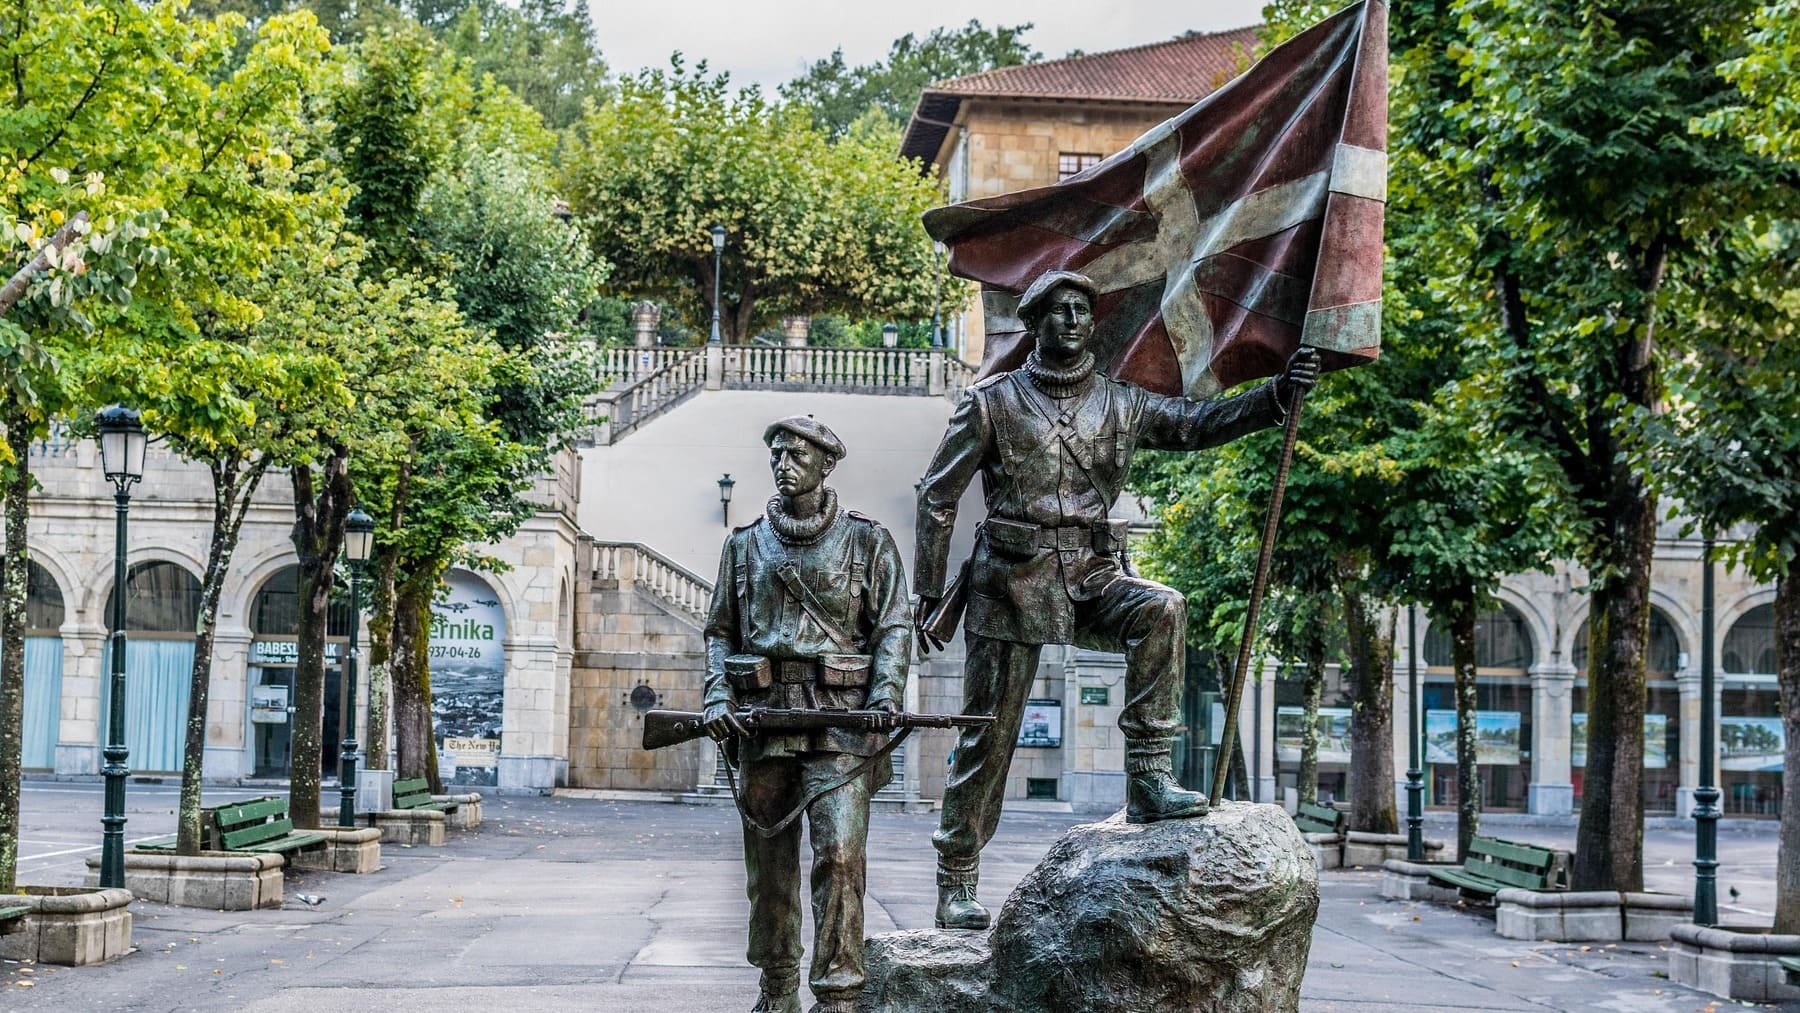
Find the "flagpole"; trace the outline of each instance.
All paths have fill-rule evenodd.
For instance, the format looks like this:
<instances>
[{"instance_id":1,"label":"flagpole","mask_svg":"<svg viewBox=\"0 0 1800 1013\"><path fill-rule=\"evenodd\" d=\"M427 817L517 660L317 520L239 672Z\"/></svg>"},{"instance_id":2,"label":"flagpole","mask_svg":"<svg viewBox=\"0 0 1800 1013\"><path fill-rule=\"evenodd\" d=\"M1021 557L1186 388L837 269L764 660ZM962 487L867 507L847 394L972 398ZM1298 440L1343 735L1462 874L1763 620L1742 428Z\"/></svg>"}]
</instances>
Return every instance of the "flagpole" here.
<instances>
[{"instance_id":1,"label":"flagpole","mask_svg":"<svg viewBox=\"0 0 1800 1013\"><path fill-rule=\"evenodd\" d=\"M1297 439L1298 426L1307 390L1300 387L1295 389L1286 419L1283 444L1274 479L1273 491L1264 523L1258 560L1254 574L1232 684L1226 697L1225 716L1211 796L1214 801L1222 799L1230 769L1240 707L1245 686L1260 606L1267 586L1282 503Z\"/></svg>"}]
</instances>

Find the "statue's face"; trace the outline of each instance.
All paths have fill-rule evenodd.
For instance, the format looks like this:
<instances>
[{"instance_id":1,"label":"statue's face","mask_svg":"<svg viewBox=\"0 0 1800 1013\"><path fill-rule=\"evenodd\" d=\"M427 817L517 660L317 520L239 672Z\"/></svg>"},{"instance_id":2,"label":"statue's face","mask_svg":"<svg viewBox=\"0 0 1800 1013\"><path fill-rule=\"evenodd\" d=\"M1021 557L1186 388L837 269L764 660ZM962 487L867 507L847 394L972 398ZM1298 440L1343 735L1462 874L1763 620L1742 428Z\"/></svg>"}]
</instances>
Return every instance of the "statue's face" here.
<instances>
[{"instance_id":1,"label":"statue's face","mask_svg":"<svg viewBox=\"0 0 1800 1013\"><path fill-rule=\"evenodd\" d=\"M1038 311L1038 316L1034 327L1036 346L1041 357L1053 359L1070 359L1079 357L1086 348L1093 331L1092 309L1087 296L1076 288L1065 285L1052 292Z\"/></svg>"},{"instance_id":2,"label":"statue's face","mask_svg":"<svg viewBox=\"0 0 1800 1013\"><path fill-rule=\"evenodd\" d=\"M820 447L794 434L785 431L776 433L770 445L770 466L777 490L782 496L790 498L807 494L817 489L835 465L835 460Z\"/></svg>"}]
</instances>

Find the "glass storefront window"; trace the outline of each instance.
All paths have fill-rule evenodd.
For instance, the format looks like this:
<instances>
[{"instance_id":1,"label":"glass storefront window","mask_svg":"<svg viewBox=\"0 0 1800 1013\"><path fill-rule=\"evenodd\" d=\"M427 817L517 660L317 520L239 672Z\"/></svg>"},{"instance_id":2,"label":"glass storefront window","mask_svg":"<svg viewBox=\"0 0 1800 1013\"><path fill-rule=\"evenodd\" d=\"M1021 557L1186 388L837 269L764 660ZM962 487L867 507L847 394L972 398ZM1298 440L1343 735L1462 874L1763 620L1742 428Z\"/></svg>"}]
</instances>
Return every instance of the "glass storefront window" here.
<instances>
[{"instance_id":1,"label":"glass storefront window","mask_svg":"<svg viewBox=\"0 0 1800 1013\"><path fill-rule=\"evenodd\" d=\"M299 618L298 568L290 566L269 577L252 601L251 626L256 638L252 644L249 670L251 746L254 777L282 778L291 776L292 727L294 698L294 666L298 655L296 637ZM335 593L327 613L328 627L320 764L322 776L335 775L339 765L341 732L345 718L340 697L341 663L345 651L349 617L346 594Z\"/></svg>"},{"instance_id":2,"label":"glass storefront window","mask_svg":"<svg viewBox=\"0 0 1800 1013\"><path fill-rule=\"evenodd\" d=\"M1522 616L1508 604L1478 612L1475 625L1477 765L1484 809L1525 809L1531 775L1530 751L1533 717L1533 695L1526 673L1535 654L1530 631ZM1445 807L1457 805L1456 728L1452 636L1447 624L1434 619L1422 640L1421 655L1426 668L1421 689L1424 726L1427 805Z\"/></svg>"},{"instance_id":3,"label":"glass storefront window","mask_svg":"<svg viewBox=\"0 0 1800 1013\"><path fill-rule=\"evenodd\" d=\"M1722 642L1722 667L1726 676L1720 698L1720 721L1718 730L1719 782L1723 796L1720 804L1728 815L1779 816L1783 798L1783 766L1786 742L1777 687L1773 606L1763 605L1749 611L1734 623Z\"/></svg>"}]
</instances>

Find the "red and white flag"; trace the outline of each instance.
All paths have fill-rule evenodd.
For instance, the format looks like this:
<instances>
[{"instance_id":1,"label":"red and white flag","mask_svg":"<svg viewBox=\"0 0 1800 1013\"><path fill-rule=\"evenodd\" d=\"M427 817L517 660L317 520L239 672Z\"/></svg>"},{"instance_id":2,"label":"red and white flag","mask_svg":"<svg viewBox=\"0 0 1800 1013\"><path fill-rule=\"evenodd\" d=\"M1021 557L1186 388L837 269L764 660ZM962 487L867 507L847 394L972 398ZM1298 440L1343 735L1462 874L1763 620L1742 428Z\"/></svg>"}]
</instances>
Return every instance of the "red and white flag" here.
<instances>
[{"instance_id":1,"label":"red and white flag","mask_svg":"<svg viewBox=\"0 0 1800 1013\"><path fill-rule=\"evenodd\" d=\"M1300 343L1320 348L1325 369L1342 368L1373 360L1379 351L1386 165L1386 6L1379 0L1363 0L1288 41L1228 84L1100 164L1057 184L935 209L923 219L929 234L951 247L950 271L1015 296L1044 271L1062 269L1084 273L1098 285L1094 349L1103 372L1161 393L1205 397L1245 381L1277 374ZM991 323L984 375L1022 364L1031 339L1021 331L997 334Z\"/></svg>"}]
</instances>

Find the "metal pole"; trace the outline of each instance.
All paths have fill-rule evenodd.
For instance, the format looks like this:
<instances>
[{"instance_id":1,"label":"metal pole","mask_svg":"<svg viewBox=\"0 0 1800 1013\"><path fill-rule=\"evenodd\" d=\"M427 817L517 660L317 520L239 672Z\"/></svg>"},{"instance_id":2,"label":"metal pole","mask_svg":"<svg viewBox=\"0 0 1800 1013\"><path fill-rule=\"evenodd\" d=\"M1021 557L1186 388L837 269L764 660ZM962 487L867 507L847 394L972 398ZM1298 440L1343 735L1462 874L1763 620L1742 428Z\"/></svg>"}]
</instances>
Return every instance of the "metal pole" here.
<instances>
[{"instance_id":1,"label":"metal pole","mask_svg":"<svg viewBox=\"0 0 1800 1013\"><path fill-rule=\"evenodd\" d=\"M1423 819L1422 810L1423 776L1420 747L1418 675L1417 604L1409 606L1408 713L1407 717L1409 756L1406 787L1407 799L1407 844L1408 862L1424 862L1422 827Z\"/></svg>"},{"instance_id":2,"label":"metal pole","mask_svg":"<svg viewBox=\"0 0 1800 1013\"><path fill-rule=\"evenodd\" d=\"M1694 922L1700 925L1718 924L1717 899L1717 824L1720 814L1717 804L1722 795L1715 783L1715 744L1714 597L1713 537L1709 532L1703 539L1701 642L1701 697L1699 782L1694 794L1696 831Z\"/></svg>"},{"instance_id":3,"label":"metal pole","mask_svg":"<svg viewBox=\"0 0 1800 1013\"><path fill-rule=\"evenodd\" d=\"M103 840L100 887L124 888L125 783L129 773L126 763L129 753L125 741L125 694L127 598L127 521L130 497L127 486L121 482L115 495L115 551L113 629L111 637L108 732L104 750L104 789Z\"/></svg>"},{"instance_id":4,"label":"metal pole","mask_svg":"<svg viewBox=\"0 0 1800 1013\"><path fill-rule=\"evenodd\" d=\"M720 314L720 295L722 250L719 245L715 245L715 272L710 343L717 344L721 343Z\"/></svg>"},{"instance_id":5,"label":"metal pole","mask_svg":"<svg viewBox=\"0 0 1800 1013\"><path fill-rule=\"evenodd\" d=\"M355 697L358 671L359 581L361 565L351 561L351 600L348 654L346 658L344 696L345 731L340 760L340 803L338 825L344 828L355 827L355 803L358 744L354 725L356 717Z\"/></svg>"}]
</instances>

